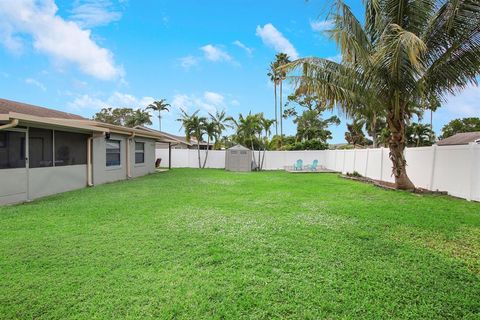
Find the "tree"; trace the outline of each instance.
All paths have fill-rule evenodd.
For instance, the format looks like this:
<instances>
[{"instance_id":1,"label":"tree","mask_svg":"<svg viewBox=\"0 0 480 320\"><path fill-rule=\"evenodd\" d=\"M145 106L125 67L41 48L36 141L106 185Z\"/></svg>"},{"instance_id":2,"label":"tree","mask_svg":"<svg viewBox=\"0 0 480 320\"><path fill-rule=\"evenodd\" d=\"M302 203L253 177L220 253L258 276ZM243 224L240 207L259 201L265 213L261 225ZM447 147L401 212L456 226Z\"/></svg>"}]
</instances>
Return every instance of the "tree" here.
<instances>
[{"instance_id":1,"label":"tree","mask_svg":"<svg viewBox=\"0 0 480 320\"><path fill-rule=\"evenodd\" d=\"M282 145L283 129L283 123L282 119L283 109L283 82L286 78L286 72L284 68L283 67L289 63L291 62L290 59L286 53L278 53L276 56L276 61L275 59L274 65L278 79L280 90L280 141Z\"/></svg>"},{"instance_id":2,"label":"tree","mask_svg":"<svg viewBox=\"0 0 480 320\"><path fill-rule=\"evenodd\" d=\"M434 142L434 134L430 128L429 124L413 123L406 127L407 144L412 147L431 146Z\"/></svg>"},{"instance_id":3,"label":"tree","mask_svg":"<svg viewBox=\"0 0 480 320\"><path fill-rule=\"evenodd\" d=\"M321 113L316 110L307 110L302 113L303 114L292 121L297 125L297 139L301 141L316 140L326 143L330 139L332 138L331 132L327 129L330 124L340 124L340 120L337 116L333 116L325 120L321 118Z\"/></svg>"},{"instance_id":4,"label":"tree","mask_svg":"<svg viewBox=\"0 0 480 320\"><path fill-rule=\"evenodd\" d=\"M275 134L278 135L278 122L277 93L277 85L279 81L278 71L277 70L277 66L275 62L272 62L270 65L269 71L267 75L270 77L270 81L272 81L274 85L274 93L275 113Z\"/></svg>"},{"instance_id":5,"label":"tree","mask_svg":"<svg viewBox=\"0 0 480 320\"><path fill-rule=\"evenodd\" d=\"M169 105L166 101L166 99L162 99L158 101L155 101L146 108L158 112L159 126L159 131L163 130L162 129L161 124L162 115L161 117L161 112L164 111L169 111L170 103Z\"/></svg>"},{"instance_id":6,"label":"tree","mask_svg":"<svg viewBox=\"0 0 480 320\"><path fill-rule=\"evenodd\" d=\"M433 0L411 1L365 0L365 22L363 26L342 0L336 0L330 16L334 22L333 30L328 31L337 44L342 54L342 63L337 63L326 59L316 58L299 59L287 66L284 70L300 72L293 75L294 83L305 88L310 92L339 103L339 107L345 112L354 110L362 106L379 105L386 115L387 124L390 132L389 147L396 187L400 189L413 189L414 185L407 175L404 151L406 145L405 126L411 117L413 107L428 108L430 101L444 101L447 94L455 94L468 85L476 83L476 78L480 73L480 42L479 40L480 2L475 0Z\"/></svg>"},{"instance_id":7,"label":"tree","mask_svg":"<svg viewBox=\"0 0 480 320\"><path fill-rule=\"evenodd\" d=\"M220 111L216 110L215 114L209 113L210 118L213 123L215 124L216 128L215 145L215 149L219 149L218 142L221 141L221 137L223 132L225 131L227 127L231 127L228 120L227 121L228 117L226 114L225 110Z\"/></svg>"},{"instance_id":8,"label":"tree","mask_svg":"<svg viewBox=\"0 0 480 320\"><path fill-rule=\"evenodd\" d=\"M116 108L109 107L105 108L102 108L100 112L98 112L94 115L93 120L106 123L115 125L131 127L147 125L151 125L150 115L147 111L142 109L122 108Z\"/></svg>"},{"instance_id":9,"label":"tree","mask_svg":"<svg viewBox=\"0 0 480 320\"><path fill-rule=\"evenodd\" d=\"M205 126L206 118L198 116L199 110L195 111L191 116L185 110L181 109L181 118L176 120L181 122L185 132L186 139L189 143L193 136L197 141L197 148L199 168L202 168L200 152L200 144L203 140L203 137L205 133Z\"/></svg>"},{"instance_id":10,"label":"tree","mask_svg":"<svg viewBox=\"0 0 480 320\"><path fill-rule=\"evenodd\" d=\"M368 142L363 131L363 127L364 123L360 120L360 121L355 119L351 124L347 124L347 130L348 130L345 134L345 140L351 145L355 147L356 146L363 146L367 144Z\"/></svg>"},{"instance_id":11,"label":"tree","mask_svg":"<svg viewBox=\"0 0 480 320\"><path fill-rule=\"evenodd\" d=\"M456 119L451 121L442 128L442 134L440 139L444 139L454 135L458 133L471 132L480 131L480 118L471 117L471 118Z\"/></svg>"},{"instance_id":12,"label":"tree","mask_svg":"<svg viewBox=\"0 0 480 320\"><path fill-rule=\"evenodd\" d=\"M227 119L232 122L234 127L236 130L236 136L237 142L247 145L249 144L253 153L254 168L258 168L260 163L256 161L255 156L255 143L260 149L260 142L257 138L257 134L263 130L261 125L260 118L258 114L251 114L251 112L245 117L240 113L237 121L231 117Z\"/></svg>"},{"instance_id":13,"label":"tree","mask_svg":"<svg viewBox=\"0 0 480 320\"><path fill-rule=\"evenodd\" d=\"M260 119L259 120L261 128L260 135L264 134L263 137L258 138L262 140L263 154L263 155L260 162L260 150L259 152L259 156L260 170L264 169L263 168L265 157L266 151L268 147L269 143L269 138L271 134L271 127L275 122L275 120L267 119L264 116L262 112L261 114L259 114Z\"/></svg>"},{"instance_id":14,"label":"tree","mask_svg":"<svg viewBox=\"0 0 480 320\"><path fill-rule=\"evenodd\" d=\"M208 156L208 154L210 146L210 141L215 141L218 139L219 135L218 127L217 123L213 121L209 121L208 119L204 118L203 121L203 126L205 133L207 137L207 147L203 165L202 168L205 168Z\"/></svg>"}]
</instances>

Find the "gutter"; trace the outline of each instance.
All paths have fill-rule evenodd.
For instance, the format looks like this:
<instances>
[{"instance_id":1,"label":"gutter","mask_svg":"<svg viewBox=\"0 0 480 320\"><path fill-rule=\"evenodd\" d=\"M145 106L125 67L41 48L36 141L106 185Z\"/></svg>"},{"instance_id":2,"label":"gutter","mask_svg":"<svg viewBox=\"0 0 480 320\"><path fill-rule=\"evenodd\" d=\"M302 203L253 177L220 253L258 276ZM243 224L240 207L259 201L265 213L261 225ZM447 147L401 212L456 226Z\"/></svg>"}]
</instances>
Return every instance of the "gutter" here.
<instances>
[{"instance_id":1,"label":"gutter","mask_svg":"<svg viewBox=\"0 0 480 320\"><path fill-rule=\"evenodd\" d=\"M131 179L132 178L131 173L131 168L130 149L130 143L135 136L135 132L133 132L127 139L126 149L127 155L126 159L127 159L126 163L127 167L127 179Z\"/></svg>"},{"instance_id":2,"label":"gutter","mask_svg":"<svg viewBox=\"0 0 480 320\"><path fill-rule=\"evenodd\" d=\"M10 123L3 125L0 126L0 130L2 130L12 128L18 126L19 122L19 120L17 119L13 119Z\"/></svg>"}]
</instances>

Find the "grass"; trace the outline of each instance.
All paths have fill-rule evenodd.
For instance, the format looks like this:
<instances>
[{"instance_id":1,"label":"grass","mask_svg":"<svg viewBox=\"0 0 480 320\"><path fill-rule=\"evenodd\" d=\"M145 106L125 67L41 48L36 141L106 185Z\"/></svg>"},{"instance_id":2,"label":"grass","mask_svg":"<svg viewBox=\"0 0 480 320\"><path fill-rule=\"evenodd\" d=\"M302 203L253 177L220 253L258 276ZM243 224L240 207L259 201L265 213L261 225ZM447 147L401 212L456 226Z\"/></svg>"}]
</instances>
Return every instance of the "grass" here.
<instances>
[{"instance_id":1,"label":"grass","mask_svg":"<svg viewBox=\"0 0 480 320\"><path fill-rule=\"evenodd\" d=\"M144 319L148 318L181 319L312 319L327 318L478 319L480 314L480 204L443 196L420 195L382 190L370 185L341 179L332 174L294 175L282 172L232 173L216 170L175 169L169 172L62 194L27 204L0 208L0 318L73 319Z\"/></svg>"}]
</instances>

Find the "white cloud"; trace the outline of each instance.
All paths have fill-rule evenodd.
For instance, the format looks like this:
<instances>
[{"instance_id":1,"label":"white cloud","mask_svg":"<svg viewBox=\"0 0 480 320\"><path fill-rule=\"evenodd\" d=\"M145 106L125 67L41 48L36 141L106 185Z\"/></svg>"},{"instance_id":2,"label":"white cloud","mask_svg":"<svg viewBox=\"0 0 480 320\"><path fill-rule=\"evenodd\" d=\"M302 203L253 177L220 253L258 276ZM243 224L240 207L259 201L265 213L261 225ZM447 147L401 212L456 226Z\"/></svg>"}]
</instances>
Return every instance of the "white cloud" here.
<instances>
[{"instance_id":1,"label":"white cloud","mask_svg":"<svg viewBox=\"0 0 480 320\"><path fill-rule=\"evenodd\" d=\"M33 78L26 78L25 81L26 84L32 85L37 87L43 91L46 91L46 86L44 84L37 80Z\"/></svg>"},{"instance_id":2,"label":"white cloud","mask_svg":"<svg viewBox=\"0 0 480 320\"><path fill-rule=\"evenodd\" d=\"M156 100L153 97L147 96L139 98L129 94L118 92L114 92L112 95L105 99L103 99L86 94L79 96L69 103L67 105L68 108L75 111L86 112L92 111L96 112L105 107L110 107L119 108L123 107L132 108L144 108L154 101Z\"/></svg>"},{"instance_id":3,"label":"white cloud","mask_svg":"<svg viewBox=\"0 0 480 320\"><path fill-rule=\"evenodd\" d=\"M105 80L110 80L123 76L123 69L115 65L112 53L108 50L99 46L92 38L90 30L82 29L76 22L68 21L57 15L58 9L53 0L45 0L40 3L34 0L17 0L15 1L0 1L0 23L1 31L0 40L7 49L19 50L26 39L32 39L33 46L37 51L52 57L57 64L67 62L76 64L82 72L97 78Z\"/></svg>"},{"instance_id":4,"label":"white cloud","mask_svg":"<svg viewBox=\"0 0 480 320\"><path fill-rule=\"evenodd\" d=\"M220 47L209 44L200 48L204 53L206 59L212 61L216 62L227 61L231 61L232 59L230 55L225 51L220 48Z\"/></svg>"},{"instance_id":5,"label":"white cloud","mask_svg":"<svg viewBox=\"0 0 480 320\"><path fill-rule=\"evenodd\" d=\"M447 96L447 102L445 105L446 110L455 118L462 117L478 117L480 114L480 87L472 85L468 87L455 96L451 95Z\"/></svg>"},{"instance_id":6,"label":"white cloud","mask_svg":"<svg viewBox=\"0 0 480 320\"><path fill-rule=\"evenodd\" d=\"M325 20L321 21L310 21L310 25L312 30L316 32L322 32L330 29L334 26L334 22L331 20Z\"/></svg>"},{"instance_id":7,"label":"white cloud","mask_svg":"<svg viewBox=\"0 0 480 320\"><path fill-rule=\"evenodd\" d=\"M90 28L98 26L106 25L112 22L117 21L121 19L122 13L114 8L112 2L108 0L87 0L79 4L72 9L70 18L74 21L80 26L86 28Z\"/></svg>"},{"instance_id":8,"label":"white cloud","mask_svg":"<svg viewBox=\"0 0 480 320\"><path fill-rule=\"evenodd\" d=\"M271 47L280 53L285 53L289 55L294 60L299 58L299 54L295 48L287 38L280 32L270 23L268 23L262 27L257 25L256 34L261 38L265 45Z\"/></svg>"},{"instance_id":9,"label":"white cloud","mask_svg":"<svg viewBox=\"0 0 480 320\"><path fill-rule=\"evenodd\" d=\"M193 67L198 66L199 62L199 58L190 55L180 58L179 57L180 66L185 69L188 70Z\"/></svg>"},{"instance_id":10,"label":"white cloud","mask_svg":"<svg viewBox=\"0 0 480 320\"><path fill-rule=\"evenodd\" d=\"M240 106L240 102L237 100L235 99L230 102L232 106Z\"/></svg>"},{"instance_id":11,"label":"white cloud","mask_svg":"<svg viewBox=\"0 0 480 320\"><path fill-rule=\"evenodd\" d=\"M195 95L179 94L175 95L172 101L171 105L175 108L179 109L183 109L186 111L192 112L198 109L212 113L219 109L225 109L224 96L218 93L209 91L205 91L201 97Z\"/></svg>"},{"instance_id":12,"label":"white cloud","mask_svg":"<svg viewBox=\"0 0 480 320\"><path fill-rule=\"evenodd\" d=\"M254 49L250 48L238 40L237 40L232 43L237 46L238 46L238 47L243 49L247 54L248 56L252 56L253 52L253 50Z\"/></svg>"}]
</instances>

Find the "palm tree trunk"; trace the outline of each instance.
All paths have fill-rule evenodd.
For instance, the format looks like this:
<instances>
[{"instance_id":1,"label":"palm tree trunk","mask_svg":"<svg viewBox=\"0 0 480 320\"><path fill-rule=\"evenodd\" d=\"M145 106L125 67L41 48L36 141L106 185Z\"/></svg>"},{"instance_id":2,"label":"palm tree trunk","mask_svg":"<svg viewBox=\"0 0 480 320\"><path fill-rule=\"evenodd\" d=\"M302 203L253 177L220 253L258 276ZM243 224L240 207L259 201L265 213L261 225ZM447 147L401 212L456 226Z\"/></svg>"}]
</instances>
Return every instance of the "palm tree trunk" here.
<instances>
[{"instance_id":1,"label":"palm tree trunk","mask_svg":"<svg viewBox=\"0 0 480 320\"><path fill-rule=\"evenodd\" d=\"M282 94L283 96L282 90L283 92L283 80L280 80L280 118L280 146L283 147L283 109L283 104L282 106L283 101Z\"/></svg>"},{"instance_id":2,"label":"palm tree trunk","mask_svg":"<svg viewBox=\"0 0 480 320\"><path fill-rule=\"evenodd\" d=\"M276 79L274 82L274 88L275 106L275 125L276 135L278 135L278 123L277 100L277 88Z\"/></svg>"},{"instance_id":3,"label":"palm tree trunk","mask_svg":"<svg viewBox=\"0 0 480 320\"><path fill-rule=\"evenodd\" d=\"M403 110L400 110L400 116L395 117L394 110L390 112L387 118L388 123L391 134L389 142L389 146L390 152L389 156L393 165L392 169L395 180L395 188L403 190L413 190L415 187L407 175L406 168L407 164L405 159L404 152L406 144L405 137L405 115Z\"/></svg>"},{"instance_id":4,"label":"palm tree trunk","mask_svg":"<svg viewBox=\"0 0 480 320\"><path fill-rule=\"evenodd\" d=\"M255 152L254 148L253 139L251 141L251 146L253 159L255 170L257 167L257 165L255 157Z\"/></svg>"},{"instance_id":5,"label":"palm tree trunk","mask_svg":"<svg viewBox=\"0 0 480 320\"><path fill-rule=\"evenodd\" d=\"M159 111L159 116L158 114L159 122L159 131L162 131L161 122L161 111Z\"/></svg>"},{"instance_id":6,"label":"palm tree trunk","mask_svg":"<svg viewBox=\"0 0 480 320\"><path fill-rule=\"evenodd\" d=\"M208 156L209 149L210 143L210 138L207 138L207 148L205 157L203 165L202 169L203 168L205 168Z\"/></svg>"},{"instance_id":7,"label":"palm tree trunk","mask_svg":"<svg viewBox=\"0 0 480 320\"><path fill-rule=\"evenodd\" d=\"M201 163L200 148L200 143L198 137L197 140L197 148L198 156L199 168L202 168Z\"/></svg>"}]
</instances>

